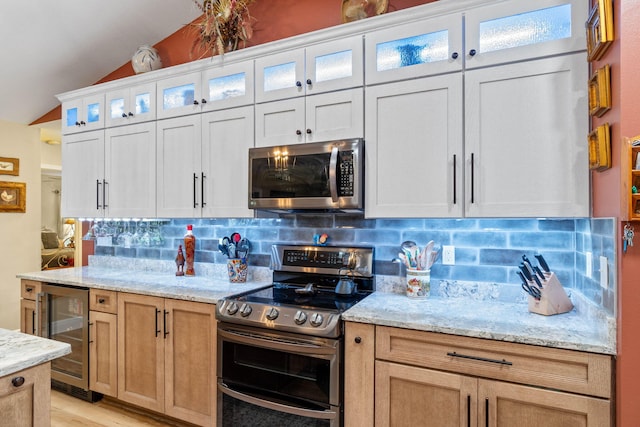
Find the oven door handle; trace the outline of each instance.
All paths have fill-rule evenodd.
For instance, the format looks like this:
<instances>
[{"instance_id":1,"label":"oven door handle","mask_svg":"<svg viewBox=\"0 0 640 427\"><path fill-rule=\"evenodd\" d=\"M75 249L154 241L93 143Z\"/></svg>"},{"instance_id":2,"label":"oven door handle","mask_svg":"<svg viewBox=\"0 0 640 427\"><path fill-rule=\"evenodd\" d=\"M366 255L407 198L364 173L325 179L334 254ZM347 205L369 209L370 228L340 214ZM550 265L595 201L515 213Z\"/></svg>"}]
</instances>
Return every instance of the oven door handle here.
<instances>
[{"instance_id":1,"label":"oven door handle","mask_svg":"<svg viewBox=\"0 0 640 427\"><path fill-rule=\"evenodd\" d=\"M306 409L282 404L266 400L247 394L239 392L228 387L225 383L218 382L218 390L222 393L234 398L250 404L277 411L300 416L318 419L326 419L331 420L337 418L338 414L336 411L324 410L325 411Z\"/></svg>"},{"instance_id":2,"label":"oven door handle","mask_svg":"<svg viewBox=\"0 0 640 427\"><path fill-rule=\"evenodd\" d=\"M332 347L316 345L301 342L297 343L290 340L280 340L276 338L255 334L248 334L235 330L222 329L218 328L218 336L237 343L249 345L259 345L271 349L293 352L300 354L319 355L331 355L336 353L336 349Z\"/></svg>"}]
</instances>

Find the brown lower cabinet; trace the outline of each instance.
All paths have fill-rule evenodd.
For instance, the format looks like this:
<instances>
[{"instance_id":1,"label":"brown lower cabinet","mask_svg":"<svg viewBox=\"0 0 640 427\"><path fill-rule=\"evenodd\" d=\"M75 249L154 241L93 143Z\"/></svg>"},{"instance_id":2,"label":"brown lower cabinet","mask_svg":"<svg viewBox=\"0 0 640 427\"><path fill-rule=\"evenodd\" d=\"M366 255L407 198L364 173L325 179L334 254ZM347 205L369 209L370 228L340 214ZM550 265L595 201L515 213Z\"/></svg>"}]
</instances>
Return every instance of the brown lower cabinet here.
<instances>
[{"instance_id":1,"label":"brown lower cabinet","mask_svg":"<svg viewBox=\"0 0 640 427\"><path fill-rule=\"evenodd\" d=\"M345 381L345 423L346 427L361 426L389 426L398 427L419 425L481 427L539 427L562 427L566 426L605 427L612 425L612 360L610 356L426 332L346 322L345 376L356 381Z\"/></svg>"},{"instance_id":2,"label":"brown lower cabinet","mask_svg":"<svg viewBox=\"0 0 640 427\"><path fill-rule=\"evenodd\" d=\"M43 427L50 426L50 361L0 378L0 425L5 426Z\"/></svg>"},{"instance_id":3,"label":"brown lower cabinet","mask_svg":"<svg viewBox=\"0 0 640 427\"><path fill-rule=\"evenodd\" d=\"M117 293L118 315L117 347L118 359L117 399L202 426L215 425L216 415L216 334L215 305L125 293Z\"/></svg>"}]
</instances>

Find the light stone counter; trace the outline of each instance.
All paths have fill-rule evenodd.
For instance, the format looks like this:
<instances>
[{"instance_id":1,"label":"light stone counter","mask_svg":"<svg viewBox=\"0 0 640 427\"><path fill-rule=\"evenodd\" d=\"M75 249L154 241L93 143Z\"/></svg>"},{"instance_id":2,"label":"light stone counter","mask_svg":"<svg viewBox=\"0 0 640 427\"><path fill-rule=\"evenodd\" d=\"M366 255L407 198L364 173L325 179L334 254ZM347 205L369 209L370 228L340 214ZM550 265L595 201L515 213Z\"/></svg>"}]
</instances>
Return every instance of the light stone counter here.
<instances>
[{"instance_id":1,"label":"light stone counter","mask_svg":"<svg viewBox=\"0 0 640 427\"><path fill-rule=\"evenodd\" d=\"M435 296L421 300L408 298L403 294L388 292L376 292L343 313L343 319L349 321L481 338L606 354L616 354L615 333L615 320L587 307L585 302L575 303L580 298L574 292L572 299L577 308L567 313L551 316L546 316L530 313L525 302L510 302L488 299L475 299L464 297Z\"/></svg>"},{"instance_id":2,"label":"light stone counter","mask_svg":"<svg viewBox=\"0 0 640 427\"><path fill-rule=\"evenodd\" d=\"M171 271L167 271L135 269L130 266L122 266L112 265L108 267L91 265L91 266L60 269L19 274L19 278L51 283L72 285L80 287L101 289L200 302L215 303L220 299L231 295L267 286L271 283L271 277L260 274L253 274L253 279L244 283L231 283L220 275L198 276L189 277L185 276L178 277Z\"/></svg>"},{"instance_id":3,"label":"light stone counter","mask_svg":"<svg viewBox=\"0 0 640 427\"><path fill-rule=\"evenodd\" d=\"M0 378L52 360L70 353L72 348L69 344L5 329L0 329Z\"/></svg>"}]
</instances>

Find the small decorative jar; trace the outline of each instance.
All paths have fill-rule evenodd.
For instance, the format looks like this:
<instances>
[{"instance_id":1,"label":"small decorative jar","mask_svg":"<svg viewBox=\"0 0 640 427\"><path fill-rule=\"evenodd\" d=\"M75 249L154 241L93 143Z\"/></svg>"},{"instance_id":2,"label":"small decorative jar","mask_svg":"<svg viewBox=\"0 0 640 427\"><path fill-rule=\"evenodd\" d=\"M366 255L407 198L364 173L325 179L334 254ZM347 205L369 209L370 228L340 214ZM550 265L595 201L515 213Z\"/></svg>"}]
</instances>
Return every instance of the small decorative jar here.
<instances>
[{"instance_id":1,"label":"small decorative jar","mask_svg":"<svg viewBox=\"0 0 640 427\"><path fill-rule=\"evenodd\" d=\"M156 49L148 45L141 45L136 51L133 56L131 61L134 72L138 74L162 68L162 61Z\"/></svg>"},{"instance_id":2,"label":"small decorative jar","mask_svg":"<svg viewBox=\"0 0 640 427\"><path fill-rule=\"evenodd\" d=\"M227 266L229 281L233 283L245 283L247 278L248 268L247 262L246 258L231 258L227 260Z\"/></svg>"},{"instance_id":3,"label":"small decorative jar","mask_svg":"<svg viewBox=\"0 0 640 427\"><path fill-rule=\"evenodd\" d=\"M430 294L430 270L426 270L406 269L406 296L412 298L427 298Z\"/></svg>"}]
</instances>

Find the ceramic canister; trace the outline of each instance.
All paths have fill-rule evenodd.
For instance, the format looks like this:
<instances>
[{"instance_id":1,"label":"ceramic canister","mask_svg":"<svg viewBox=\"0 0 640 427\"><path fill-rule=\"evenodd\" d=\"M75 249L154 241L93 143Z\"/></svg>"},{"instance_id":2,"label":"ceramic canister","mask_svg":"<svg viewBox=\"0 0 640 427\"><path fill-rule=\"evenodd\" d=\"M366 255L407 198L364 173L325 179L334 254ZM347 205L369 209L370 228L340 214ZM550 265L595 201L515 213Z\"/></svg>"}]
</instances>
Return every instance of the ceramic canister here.
<instances>
[{"instance_id":1,"label":"ceramic canister","mask_svg":"<svg viewBox=\"0 0 640 427\"><path fill-rule=\"evenodd\" d=\"M430 294L430 270L426 270L406 269L406 295L411 298L427 298Z\"/></svg>"}]
</instances>

